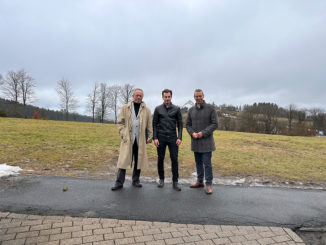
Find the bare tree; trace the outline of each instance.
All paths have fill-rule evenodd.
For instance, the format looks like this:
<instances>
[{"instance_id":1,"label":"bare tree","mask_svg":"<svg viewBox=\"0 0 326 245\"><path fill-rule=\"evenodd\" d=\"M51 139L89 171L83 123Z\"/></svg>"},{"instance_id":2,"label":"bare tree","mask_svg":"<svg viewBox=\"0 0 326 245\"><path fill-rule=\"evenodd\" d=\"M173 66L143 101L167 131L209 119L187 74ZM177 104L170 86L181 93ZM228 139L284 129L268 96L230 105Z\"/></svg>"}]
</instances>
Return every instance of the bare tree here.
<instances>
[{"instance_id":1,"label":"bare tree","mask_svg":"<svg viewBox=\"0 0 326 245\"><path fill-rule=\"evenodd\" d=\"M121 87L121 92L120 96L121 96L120 100L122 104L126 104L130 102L132 98L132 94L134 89L134 86L130 84L126 84Z\"/></svg>"},{"instance_id":2,"label":"bare tree","mask_svg":"<svg viewBox=\"0 0 326 245\"><path fill-rule=\"evenodd\" d=\"M88 94L87 103L87 110L92 112L92 121L95 122L95 116L97 105L99 102L99 88L100 88L98 83L96 82L95 82L91 93Z\"/></svg>"},{"instance_id":3,"label":"bare tree","mask_svg":"<svg viewBox=\"0 0 326 245\"><path fill-rule=\"evenodd\" d=\"M290 133L292 129L292 120L294 119L296 111L296 108L294 104L290 104L289 106L288 113L288 128Z\"/></svg>"},{"instance_id":4,"label":"bare tree","mask_svg":"<svg viewBox=\"0 0 326 245\"><path fill-rule=\"evenodd\" d=\"M0 86L4 83L2 74L0 74Z\"/></svg>"},{"instance_id":5,"label":"bare tree","mask_svg":"<svg viewBox=\"0 0 326 245\"><path fill-rule=\"evenodd\" d=\"M28 74L24 69L20 69L22 70L18 71L20 79L19 80L19 85L21 93L24 110L24 115L26 119L26 103L34 98L34 89L36 85L35 84L35 79Z\"/></svg>"},{"instance_id":6,"label":"bare tree","mask_svg":"<svg viewBox=\"0 0 326 245\"><path fill-rule=\"evenodd\" d=\"M75 98L72 90L70 81L64 78L62 78L57 84L57 88L56 90L60 98L60 105L61 109L65 112L66 116L66 119L68 122L69 112L75 110L78 102L76 98Z\"/></svg>"},{"instance_id":7,"label":"bare tree","mask_svg":"<svg viewBox=\"0 0 326 245\"><path fill-rule=\"evenodd\" d=\"M108 112L109 105L108 92L108 85L104 83L102 83L100 84L99 93L99 104L97 108L97 114L99 115L100 121L101 122L103 123L106 116Z\"/></svg>"},{"instance_id":8,"label":"bare tree","mask_svg":"<svg viewBox=\"0 0 326 245\"><path fill-rule=\"evenodd\" d=\"M110 109L114 112L114 121L115 125L117 123L118 111L120 107L119 106L119 100L121 93L121 86L117 85L114 85L109 87L108 98L109 96L109 105Z\"/></svg>"},{"instance_id":9,"label":"bare tree","mask_svg":"<svg viewBox=\"0 0 326 245\"><path fill-rule=\"evenodd\" d=\"M5 79L3 81L4 84L3 89L4 94L6 98L13 101L17 104L18 104L18 100L20 95L20 90L19 83L20 77L19 72L12 71L8 71L8 72Z\"/></svg>"}]
</instances>

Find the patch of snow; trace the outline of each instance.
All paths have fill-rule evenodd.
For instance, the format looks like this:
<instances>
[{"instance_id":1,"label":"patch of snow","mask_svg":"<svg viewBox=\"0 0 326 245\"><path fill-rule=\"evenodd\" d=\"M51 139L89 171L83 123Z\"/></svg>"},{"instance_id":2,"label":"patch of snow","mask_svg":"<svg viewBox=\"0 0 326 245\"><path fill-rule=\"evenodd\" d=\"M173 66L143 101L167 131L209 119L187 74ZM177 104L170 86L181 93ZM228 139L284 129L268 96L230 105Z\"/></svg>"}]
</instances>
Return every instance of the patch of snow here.
<instances>
[{"instance_id":1,"label":"patch of snow","mask_svg":"<svg viewBox=\"0 0 326 245\"><path fill-rule=\"evenodd\" d=\"M0 164L0 177L8 176L12 175L16 175L20 173L18 172L22 170L20 167L16 166L11 166L4 163L5 164Z\"/></svg>"}]
</instances>

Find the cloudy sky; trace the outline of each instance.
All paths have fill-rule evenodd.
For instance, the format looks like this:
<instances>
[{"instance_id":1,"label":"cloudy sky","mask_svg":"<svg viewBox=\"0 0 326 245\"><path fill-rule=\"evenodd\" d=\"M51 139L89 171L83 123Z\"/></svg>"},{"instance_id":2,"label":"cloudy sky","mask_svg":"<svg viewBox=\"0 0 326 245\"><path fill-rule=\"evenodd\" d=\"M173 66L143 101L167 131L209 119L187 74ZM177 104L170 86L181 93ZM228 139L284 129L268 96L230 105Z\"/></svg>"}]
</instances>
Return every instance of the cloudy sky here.
<instances>
[{"instance_id":1,"label":"cloudy sky","mask_svg":"<svg viewBox=\"0 0 326 245\"><path fill-rule=\"evenodd\" d=\"M34 0L0 0L0 73L4 76L9 70L26 69L37 81L36 93L37 99L33 104L46 108L59 109L59 100L55 91L57 81L64 77L70 80L80 105L78 112L84 113L87 94L91 91L94 82L105 82L111 85L130 83L145 90L144 100L152 109L161 102L161 92L165 87L174 90L174 104L182 105L193 97L193 89L203 88L207 101L222 104L242 105L257 102L272 102L285 107L292 103L300 107L319 107L326 110L326 0L320 0L197 0L168 0L164 1L142 0L58 0L54 1Z\"/></svg>"}]
</instances>

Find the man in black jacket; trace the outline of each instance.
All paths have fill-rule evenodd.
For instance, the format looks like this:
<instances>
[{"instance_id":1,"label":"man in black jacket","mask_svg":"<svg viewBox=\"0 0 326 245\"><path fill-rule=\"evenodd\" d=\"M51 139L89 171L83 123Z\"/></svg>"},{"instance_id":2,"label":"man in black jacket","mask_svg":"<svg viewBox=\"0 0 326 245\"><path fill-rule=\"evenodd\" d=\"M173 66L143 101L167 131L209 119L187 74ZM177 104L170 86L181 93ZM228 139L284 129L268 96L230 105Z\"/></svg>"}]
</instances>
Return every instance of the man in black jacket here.
<instances>
[{"instance_id":1,"label":"man in black jacket","mask_svg":"<svg viewBox=\"0 0 326 245\"><path fill-rule=\"evenodd\" d=\"M153 135L154 143L157 148L158 160L158 172L160 180L159 179L158 187L162 188L164 185L164 161L166 146L170 147L169 148L172 167L172 172L173 188L178 191L182 191L178 183L179 174L178 173L178 148L182 141L182 132L183 128L182 119L180 108L172 104L172 91L168 89L162 90L162 98L164 102L163 104L156 107L154 112L153 123ZM176 128L178 128L178 134L177 136Z\"/></svg>"}]
</instances>

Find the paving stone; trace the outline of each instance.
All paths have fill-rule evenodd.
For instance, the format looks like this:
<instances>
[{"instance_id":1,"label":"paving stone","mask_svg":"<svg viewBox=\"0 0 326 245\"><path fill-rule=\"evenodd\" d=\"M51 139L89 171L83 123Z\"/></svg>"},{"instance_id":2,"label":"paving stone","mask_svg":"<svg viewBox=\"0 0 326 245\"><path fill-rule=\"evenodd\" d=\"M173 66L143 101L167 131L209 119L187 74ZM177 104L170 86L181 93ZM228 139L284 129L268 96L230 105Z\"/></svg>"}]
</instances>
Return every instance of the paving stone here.
<instances>
[{"instance_id":1,"label":"paving stone","mask_svg":"<svg viewBox=\"0 0 326 245\"><path fill-rule=\"evenodd\" d=\"M172 238L172 234L168 232L166 233L155 234L153 235L155 240L159 240Z\"/></svg>"},{"instance_id":2,"label":"paving stone","mask_svg":"<svg viewBox=\"0 0 326 245\"><path fill-rule=\"evenodd\" d=\"M83 230L89 230L98 229L102 229L102 225L100 223L96 223L96 224L83 225Z\"/></svg>"},{"instance_id":3,"label":"paving stone","mask_svg":"<svg viewBox=\"0 0 326 245\"><path fill-rule=\"evenodd\" d=\"M25 244L25 240L27 239L14 239L16 240L12 240L4 241L0 244L2 245L23 245Z\"/></svg>"},{"instance_id":4,"label":"paving stone","mask_svg":"<svg viewBox=\"0 0 326 245\"><path fill-rule=\"evenodd\" d=\"M10 213L8 212L0 212L0 218L7 218L5 217L9 216Z\"/></svg>"},{"instance_id":5,"label":"paving stone","mask_svg":"<svg viewBox=\"0 0 326 245\"><path fill-rule=\"evenodd\" d=\"M269 231L264 231L266 232L260 232L259 235L264 238L267 238L275 236L275 234L274 233Z\"/></svg>"},{"instance_id":6,"label":"paving stone","mask_svg":"<svg viewBox=\"0 0 326 245\"><path fill-rule=\"evenodd\" d=\"M7 229L0 229L0 235L4 235L6 233Z\"/></svg>"},{"instance_id":7,"label":"paving stone","mask_svg":"<svg viewBox=\"0 0 326 245\"><path fill-rule=\"evenodd\" d=\"M231 231L238 230L237 226L225 225L221 225L221 229L223 232L227 231Z\"/></svg>"},{"instance_id":8,"label":"paving stone","mask_svg":"<svg viewBox=\"0 0 326 245\"><path fill-rule=\"evenodd\" d=\"M250 233L252 234L243 235L245 236L247 240L257 240L263 238L257 233Z\"/></svg>"},{"instance_id":9,"label":"paving stone","mask_svg":"<svg viewBox=\"0 0 326 245\"><path fill-rule=\"evenodd\" d=\"M200 236L203 240L207 240L212 239L219 238L217 234L215 233L208 233L206 234L201 234Z\"/></svg>"},{"instance_id":10,"label":"paving stone","mask_svg":"<svg viewBox=\"0 0 326 245\"><path fill-rule=\"evenodd\" d=\"M170 239L165 239L165 241L167 245L182 244L184 242L182 238L172 238Z\"/></svg>"},{"instance_id":11,"label":"paving stone","mask_svg":"<svg viewBox=\"0 0 326 245\"><path fill-rule=\"evenodd\" d=\"M174 227L162 227L164 228L160 228L160 231L164 233L165 232L172 232L176 231L176 228Z\"/></svg>"},{"instance_id":12,"label":"paving stone","mask_svg":"<svg viewBox=\"0 0 326 245\"><path fill-rule=\"evenodd\" d=\"M81 239L83 239L83 243L89 243L93 242L102 241L104 240L104 236L102 235L93 235L91 236L86 236Z\"/></svg>"},{"instance_id":13,"label":"paving stone","mask_svg":"<svg viewBox=\"0 0 326 245\"><path fill-rule=\"evenodd\" d=\"M134 238L122 238L120 239L116 239L115 241L115 245L121 245L130 244L134 244L135 242Z\"/></svg>"},{"instance_id":14,"label":"paving stone","mask_svg":"<svg viewBox=\"0 0 326 245\"><path fill-rule=\"evenodd\" d=\"M197 245L214 245L214 242L211 240L203 240L205 241L201 241L194 243Z\"/></svg>"},{"instance_id":15,"label":"paving stone","mask_svg":"<svg viewBox=\"0 0 326 245\"><path fill-rule=\"evenodd\" d=\"M193 229L202 229L205 227L203 225L191 224L187 224L187 227Z\"/></svg>"},{"instance_id":16,"label":"paving stone","mask_svg":"<svg viewBox=\"0 0 326 245\"><path fill-rule=\"evenodd\" d=\"M93 230L93 234L97 235L98 234L106 234L113 233L113 229L111 228L104 228L100 229L97 229Z\"/></svg>"},{"instance_id":17,"label":"paving stone","mask_svg":"<svg viewBox=\"0 0 326 245\"><path fill-rule=\"evenodd\" d=\"M123 233L119 233L115 232L117 233L108 234L104 234L104 239L107 240L112 240L122 238L124 238L124 234Z\"/></svg>"},{"instance_id":18,"label":"paving stone","mask_svg":"<svg viewBox=\"0 0 326 245\"><path fill-rule=\"evenodd\" d=\"M230 242L236 243L240 243L247 240L244 236L232 236L228 238L232 241Z\"/></svg>"},{"instance_id":19,"label":"paving stone","mask_svg":"<svg viewBox=\"0 0 326 245\"><path fill-rule=\"evenodd\" d=\"M114 245L114 241L112 240L107 240L109 241L104 241L94 242L93 245Z\"/></svg>"},{"instance_id":20,"label":"paving stone","mask_svg":"<svg viewBox=\"0 0 326 245\"><path fill-rule=\"evenodd\" d=\"M262 245L273 244L276 242L270 238L264 238L256 240Z\"/></svg>"},{"instance_id":21,"label":"paving stone","mask_svg":"<svg viewBox=\"0 0 326 245\"><path fill-rule=\"evenodd\" d=\"M71 233L61 233L63 234L58 234L50 235L50 241L59 240L66 239L70 239L71 237Z\"/></svg>"},{"instance_id":22,"label":"paving stone","mask_svg":"<svg viewBox=\"0 0 326 245\"><path fill-rule=\"evenodd\" d=\"M202 240L200 236L199 235L196 235L192 236L188 236L181 238L185 241L184 242L188 243L190 242L194 242L201 241Z\"/></svg>"},{"instance_id":23,"label":"paving stone","mask_svg":"<svg viewBox=\"0 0 326 245\"><path fill-rule=\"evenodd\" d=\"M119 220L118 223L122 225L136 225L136 221L134 220Z\"/></svg>"},{"instance_id":24,"label":"paving stone","mask_svg":"<svg viewBox=\"0 0 326 245\"><path fill-rule=\"evenodd\" d=\"M259 243L255 240L251 240L253 241L245 241L241 243L244 245L260 245L260 243Z\"/></svg>"},{"instance_id":25,"label":"paving stone","mask_svg":"<svg viewBox=\"0 0 326 245\"><path fill-rule=\"evenodd\" d=\"M138 224L131 226L131 227L133 231L142 230L146 230L153 229L153 227L152 226L144 225L137 225Z\"/></svg>"},{"instance_id":26,"label":"paving stone","mask_svg":"<svg viewBox=\"0 0 326 245\"><path fill-rule=\"evenodd\" d=\"M147 221L136 221L136 226L139 225L149 226L153 226L153 222Z\"/></svg>"},{"instance_id":27,"label":"paving stone","mask_svg":"<svg viewBox=\"0 0 326 245\"><path fill-rule=\"evenodd\" d=\"M82 238L80 237L76 238L66 239L60 240L60 245L69 245L82 244Z\"/></svg>"},{"instance_id":28,"label":"paving stone","mask_svg":"<svg viewBox=\"0 0 326 245\"><path fill-rule=\"evenodd\" d=\"M1 235L0 238L0 242L3 241L9 240L13 240L15 238L16 234L17 233L10 233L12 234Z\"/></svg>"},{"instance_id":29,"label":"paving stone","mask_svg":"<svg viewBox=\"0 0 326 245\"><path fill-rule=\"evenodd\" d=\"M23 220L21 225L23 226L30 225L39 225L43 223L43 220Z\"/></svg>"},{"instance_id":30,"label":"paving stone","mask_svg":"<svg viewBox=\"0 0 326 245\"><path fill-rule=\"evenodd\" d=\"M153 235L147 235L143 236L139 236L135 237L135 241L139 243L142 242L144 242L153 241L154 239Z\"/></svg>"},{"instance_id":31,"label":"paving stone","mask_svg":"<svg viewBox=\"0 0 326 245\"><path fill-rule=\"evenodd\" d=\"M63 227L62 229L62 233L73 232L82 231L82 226L72 226L70 227Z\"/></svg>"},{"instance_id":32,"label":"paving stone","mask_svg":"<svg viewBox=\"0 0 326 245\"><path fill-rule=\"evenodd\" d=\"M222 232L222 230L220 226L214 225L204 225L204 230L209 233L212 232Z\"/></svg>"},{"instance_id":33,"label":"paving stone","mask_svg":"<svg viewBox=\"0 0 326 245\"><path fill-rule=\"evenodd\" d=\"M213 241L216 245L223 244L227 244L231 243L229 239L227 238L219 238L217 239L213 239Z\"/></svg>"},{"instance_id":34,"label":"paving stone","mask_svg":"<svg viewBox=\"0 0 326 245\"><path fill-rule=\"evenodd\" d=\"M286 235L287 234L283 228L279 227L270 227L270 230L276 235Z\"/></svg>"},{"instance_id":35,"label":"paving stone","mask_svg":"<svg viewBox=\"0 0 326 245\"><path fill-rule=\"evenodd\" d=\"M29 215L21 214L11 213L6 217L8 218L23 219L27 218L28 216Z\"/></svg>"},{"instance_id":36,"label":"paving stone","mask_svg":"<svg viewBox=\"0 0 326 245\"><path fill-rule=\"evenodd\" d=\"M152 241L146 242L146 245L165 245L167 244L163 241L165 240L160 240L156 241Z\"/></svg>"},{"instance_id":37,"label":"paving stone","mask_svg":"<svg viewBox=\"0 0 326 245\"><path fill-rule=\"evenodd\" d=\"M260 232L271 231L269 227L259 226L255 226L254 229L258 232Z\"/></svg>"},{"instance_id":38,"label":"paving stone","mask_svg":"<svg viewBox=\"0 0 326 245\"><path fill-rule=\"evenodd\" d=\"M204 230L202 229L189 229L188 232L190 235L195 235L206 234Z\"/></svg>"},{"instance_id":39,"label":"paving stone","mask_svg":"<svg viewBox=\"0 0 326 245\"><path fill-rule=\"evenodd\" d=\"M142 231L126 231L128 232L124 232L124 237L130 237L143 236L144 235Z\"/></svg>"},{"instance_id":40,"label":"paving stone","mask_svg":"<svg viewBox=\"0 0 326 245\"><path fill-rule=\"evenodd\" d=\"M80 237L89 236L93 235L93 234L92 230L88 230L84 231L80 231L72 232L72 236L73 238Z\"/></svg>"},{"instance_id":41,"label":"paving stone","mask_svg":"<svg viewBox=\"0 0 326 245\"><path fill-rule=\"evenodd\" d=\"M23 238L34 237L39 235L39 231L33 231L29 232L17 233L16 238L17 239Z\"/></svg>"},{"instance_id":42,"label":"paving stone","mask_svg":"<svg viewBox=\"0 0 326 245\"><path fill-rule=\"evenodd\" d=\"M21 226L23 227L8 228L7 233L7 234L14 233L25 232L29 231L30 227L31 226Z\"/></svg>"},{"instance_id":43,"label":"paving stone","mask_svg":"<svg viewBox=\"0 0 326 245\"><path fill-rule=\"evenodd\" d=\"M59 240L55 241L53 241L42 243L37 244L39 245L59 245Z\"/></svg>"},{"instance_id":44,"label":"paving stone","mask_svg":"<svg viewBox=\"0 0 326 245\"><path fill-rule=\"evenodd\" d=\"M147 229L143 230L143 234L146 235L150 235L157 234L161 233L161 230L159 228L156 228L152 229ZM165 229L164 227L163 229Z\"/></svg>"},{"instance_id":45,"label":"paving stone","mask_svg":"<svg viewBox=\"0 0 326 245\"><path fill-rule=\"evenodd\" d=\"M272 237L273 240L279 243L281 242L285 242L291 240L291 238L287 235L283 235L279 236L276 236Z\"/></svg>"},{"instance_id":46,"label":"paving stone","mask_svg":"<svg viewBox=\"0 0 326 245\"><path fill-rule=\"evenodd\" d=\"M173 231L175 232L171 232L173 238L181 237L185 236L183 232L177 231ZM187 235L189 235L188 233Z\"/></svg>"},{"instance_id":47,"label":"paving stone","mask_svg":"<svg viewBox=\"0 0 326 245\"><path fill-rule=\"evenodd\" d=\"M42 224L38 225L33 225L30 227L30 231L35 231L46 230L51 228L51 224Z\"/></svg>"},{"instance_id":48,"label":"paving stone","mask_svg":"<svg viewBox=\"0 0 326 245\"><path fill-rule=\"evenodd\" d=\"M168 222L153 222L153 227L154 225L156 229L157 228L170 227L170 223Z\"/></svg>"},{"instance_id":49,"label":"paving stone","mask_svg":"<svg viewBox=\"0 0 326 245\"><path fill-rule=\"evenodd\" d=\"M60 228L56 228L54 229L42 230L40 231L40 235L50 235L62 233L61 232L62 229Z\"/></svg>"},{"instance_id":50,"label":"paving stone","mask_svg":"<svg viewBox=\"0 0 326 245\"><path fill-rule=\"evenodd\" d=\"M132 231L131 226L124 226L120 227L117 227L113 228L113 231L116 232L123 232Z\"/></svg>"},{"instance_id":51,"label":"paving stone","mask_svg":"<svg viewBox=\"0 0 326 245\"><path fill-rule=\"evenodd\" d=\"M53 223L52 228L67 227L71 227L73 225L72 221L67 221L69 222L59 222Z\"/></svg>"},{"instance_id":52,"label":"paving stone","mask_svg":"<svg viewBox=\"0 0 326 245\"><path fill-rule=\"evenodd\" d=\"M39 236L35 237L27 238L25 243L26 245L31 244L36 244L44 242L48 242L49 240L49 236Z\"/></svg>"},{"instance_id":53,"label":"paving stone","mask_svg":"<svg viewBox=\"0 0 326 245\"><path fill-rule=\"evenodd\" d=\"M21 225L21 221L17 221L17 222L4 223L0 223L0 227L1 229L5 228L9 228L18 227Z\"/></svg>"},{"instance_id":54,"label":"paving stone","mask_svg":"<svg viewBox=\"0 0 326 245\"><path fill-rule=\"evenodd\" d=\"M215 233L221 238L233 236L232 232L230 231L223 231L225 232L221 232Z\"/></svg>"}]
</instances>

